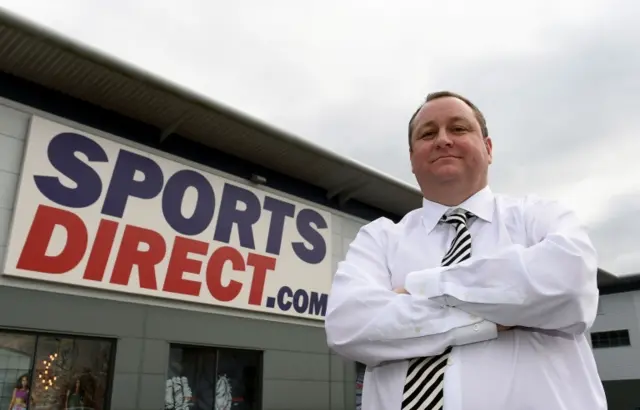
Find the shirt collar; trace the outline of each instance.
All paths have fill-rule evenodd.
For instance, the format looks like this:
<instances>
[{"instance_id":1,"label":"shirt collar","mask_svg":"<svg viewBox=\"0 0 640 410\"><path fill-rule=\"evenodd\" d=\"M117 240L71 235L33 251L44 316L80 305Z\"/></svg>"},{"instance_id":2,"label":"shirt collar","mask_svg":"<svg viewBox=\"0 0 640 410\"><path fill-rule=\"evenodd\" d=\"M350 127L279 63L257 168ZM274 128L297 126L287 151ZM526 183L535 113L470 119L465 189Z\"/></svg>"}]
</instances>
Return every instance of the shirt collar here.
<instances>
[{"instance_id":1,"label":"shirt collar","mask_svg":"<svg viewBox=\"0 0 640 410\"><path fill-rule=\"evenodd\" d=\"M489 186L487 186L476 193L459 205L451 207L434 202L423 198L422 215L423 223L429 234L432 231L444 214L448 211L457 208L462 208L467 211L471 212L479 218L488 222L492 221L494 210L494 195Z\"/></svg>"}]
</instances>

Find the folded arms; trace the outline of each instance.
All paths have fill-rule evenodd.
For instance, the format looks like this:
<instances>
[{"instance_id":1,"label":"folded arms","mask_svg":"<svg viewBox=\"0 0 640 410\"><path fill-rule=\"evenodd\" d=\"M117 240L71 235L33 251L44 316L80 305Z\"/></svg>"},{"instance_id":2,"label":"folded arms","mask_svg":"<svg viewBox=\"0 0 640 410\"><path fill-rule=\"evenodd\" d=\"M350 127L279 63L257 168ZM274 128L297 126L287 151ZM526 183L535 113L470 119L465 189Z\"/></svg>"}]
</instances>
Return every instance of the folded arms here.
<instances>
[{"instance_id":1,"label":"folded arms","mask_svg":"<svg viewBox=\"0 0 640 410\"><path fill-rule=\"evenodd\" d=\"M409 294L399 295L392 290L389 270L387 266L386 251L393 224L382 218L362 228L350 248L344 261L339 264L330 295L325 324L328 343L338 354L371 366L385 362L438 354L447 347L497 338L497 324L555 330L572 334L585 332L592 325L597 309L598 293L596 281L597 271L596 253L584 229L573 214L553 202L525 204L524 223L533 246L512 245L501 249L492 255L474 257L458 265L420 270L408 274L405 287Z\"/></svg>"}]
</instances>

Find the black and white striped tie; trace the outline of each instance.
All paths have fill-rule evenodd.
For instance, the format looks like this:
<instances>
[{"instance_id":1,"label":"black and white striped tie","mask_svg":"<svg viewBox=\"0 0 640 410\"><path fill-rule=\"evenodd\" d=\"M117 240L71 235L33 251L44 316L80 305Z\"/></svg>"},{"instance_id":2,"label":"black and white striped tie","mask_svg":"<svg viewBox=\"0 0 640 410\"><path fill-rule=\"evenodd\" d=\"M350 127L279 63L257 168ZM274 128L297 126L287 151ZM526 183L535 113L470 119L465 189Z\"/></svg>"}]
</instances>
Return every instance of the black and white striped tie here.
<instances>
[{"instance_id":1,"label":"black and white striped tie","mask_svg":"<svg viewBox=\"0 0 640 410\"><path fill-rule=\"evenodd\" d=\"M402 410L439 410L443 409L444 394L443 390L444 384L444 372L452 347L448 347L441 355L427 357L421 357L410 360L409 367L405 381L403 396ZM455 228L456 234L448 251L442 259L442 267L455 264L471 257L471 236L467 226L468 218L474 217L472 213L458 208L448 215L444 215L440 221L451 225Z\"/></svg>"}]
</instances>

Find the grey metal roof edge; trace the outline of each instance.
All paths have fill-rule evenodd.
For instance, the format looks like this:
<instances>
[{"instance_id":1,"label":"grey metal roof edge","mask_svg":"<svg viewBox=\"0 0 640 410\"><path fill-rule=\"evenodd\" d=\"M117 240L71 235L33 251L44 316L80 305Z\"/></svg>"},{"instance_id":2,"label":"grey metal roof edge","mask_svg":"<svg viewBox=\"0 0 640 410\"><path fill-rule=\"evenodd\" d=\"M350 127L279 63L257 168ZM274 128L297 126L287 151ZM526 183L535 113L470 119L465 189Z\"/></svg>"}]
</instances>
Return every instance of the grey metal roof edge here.
<instances>
[{"instance_id":1,"label":"grey metal roof edge","mask_svg":"<svg viewBox=\"0 0 640 410\"><path fill-rule=\"evenodd\" d=\"M617 275L599 267L598 270L598 284L602 294L604 295L612 293L617 293L631 291L640 290L640 273L636 273L621 275Z\"/></svg>"},{"instance_id":2,"label":"grey metal roof edge","mask_svg":"<svg viewBox=\"0 0 640 410\"><path fill-rule=\"evenodd\" d=\"M406 182L382 172L353 159L338 154L293 134L275 127L204 95L161 77L133 64L88 45L79 42L39 23L34 22L0 5L0 19L3 23L41 39L56 46L120 73L137 81L143 82L153 87L169 93L208 110L214 110L233 119L279 139L285 142L310 151L318 155L334 161L341 165L361 171L370 176L399 187L417 195L423 196L418 188Z\"/></svg>"},{"instance_id":3,"label":"grey metal roof edge","mask_svg":"<svg viewBox=\"0 0 640 410\"><path fill-rule=\"evenodd\" d=\"M636 273L621 276L611 275L614 278L608 278L604 281L598 283L601 296L636 291L640 291L640 274Z\"/></svg>"},{"instance_id":4,"label":"grey metal roof edge","mask_svg":"<svg viewBox=\"0 0 640 410\"><path fill-rule=\"evenodd\" d=\"M606 270L599 267L598 269L598 273L602 273L604 276L612 278L618 278L618 276Z\"/></svg>"}]
</instances>

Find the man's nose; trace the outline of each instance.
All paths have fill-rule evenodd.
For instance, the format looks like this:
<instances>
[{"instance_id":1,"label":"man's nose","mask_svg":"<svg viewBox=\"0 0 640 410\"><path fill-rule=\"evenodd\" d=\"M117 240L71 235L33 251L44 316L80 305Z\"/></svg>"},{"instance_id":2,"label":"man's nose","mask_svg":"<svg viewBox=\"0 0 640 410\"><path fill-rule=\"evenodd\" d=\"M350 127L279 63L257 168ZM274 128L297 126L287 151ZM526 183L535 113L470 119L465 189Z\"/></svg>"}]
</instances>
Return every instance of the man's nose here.
<instances>
[{"instance_id":1,"label":"man's nose","mask_svg":"<svg viewBox=\"0 0 640 410\"><path fill-rule=\"evenodd\" d=\"M439 147L451 146L453 142L453 141L446 129L440 129L438 133L436 140L436 145Z\"/></svg>"}]
</instances>

